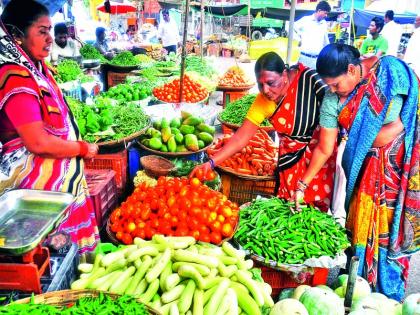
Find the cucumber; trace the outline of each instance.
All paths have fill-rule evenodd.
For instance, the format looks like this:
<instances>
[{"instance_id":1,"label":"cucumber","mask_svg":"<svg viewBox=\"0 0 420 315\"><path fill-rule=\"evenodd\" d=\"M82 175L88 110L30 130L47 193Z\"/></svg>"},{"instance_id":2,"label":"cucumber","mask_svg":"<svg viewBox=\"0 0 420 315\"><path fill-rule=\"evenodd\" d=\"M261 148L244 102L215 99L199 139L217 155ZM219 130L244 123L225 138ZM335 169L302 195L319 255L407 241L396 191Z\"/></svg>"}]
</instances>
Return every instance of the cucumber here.
<instances>
[{"instance_id":1,"label":"cucumber","mask_svg":"<svg viewBox=\"0 0 420 315\"><path fill-rule=\"evenodd\" d=\"M185 313L190 309L192 302L196 285L195 281L191 279L188 282L181 295L178 304L178 308L181 313Z\"/></svg>"},{"instance_id":2,"label":"cucumber","mask_svg":"<svg viewBox=\"0 0 420 315\"><path fill-rule=\"evenodd\" d=\"M181 280L180 276L176 273L174 273L168 276L167 276L165 281L164 286L166 289L166 290L170 290L174 288L175 286L179 284Z\"/></svg>"},{"instance_id":3,"label":"cucumber","mask_svg":"<svg viewBox=\"0 0 420 315\"><path fill-rule=\"evenodd\" d=\"M125 291L129 283L129 278L133 275L136 270L135 266L130 266L124 271L123 272L119 278L113 283L109 290L110 292L118 294L123 294Z\"/></svg>"},{"instance_id":4,"label":"cucumber","mask_svg":"<svg viewBox=\"0 0 420 315\"><path fill-rule=\"evenodd\" d=\"M195 263L202 264L211 268L217 268L217 267L219 263L218 259L215 257L211 257L203 255L180 249L181 250L176 250L174 253L174 259L178 261L182 261Z\"/></svg>"},{"instance_id":5,"label":"cucumber","mask_svg":"<svg viewBox=\"0 0 420 315\"><path fill-rule=\"evenodd\" d=\"M144 293L139 296L139 298L142 302L146 304L150 302L155 294L158 292L159 286L159 279L154 279L149 285L145 293Z\"/></svg>"},{"instance_id":6,"label":"cucumber","mask_svg":"<svg viewBox=\"0 0 420 315\"><path fill-rule=\"evenodd\" d=\"M235 272L235 274L239 282L246 286L254 298L258 306L263 306L264 304L264 298L262 294L261 290L257 283L250 277L246 274L246 272L242 270L239 270Z\"/></svg>"},{"instance_id":7,"label":"cucumber","mask_svg":"<svg viewBox=\"0 0 420 315\"><path fill-rule=\"evenodd\" d=\"M205 285L205 281L204 280L200 274L194 267L187 265L183 265L178 269L178 273L181 277L188 278L189 278L195 281L195 282L200 289L204 289Z\"/></svg>"},{"instance_id":8,"label":"cucumber","mask_svg":"<svg viewBox=\"0 0 420 315\"><path fill-rule=\"evenodd\" d=\"M259 307L253 298L249 295L247 291L242 289L241 288L240 286L232 285L231 284L231 288L235 291L237 298L239 307L247 314L257 315L261 315L261 311Z\"/></svg>"},{"instance_id":9,"label":"cucumber","mask_svg":"<svg viewBox=\"0 0 420 315\"><path fill-rule=\"evenodd\" d=\"M200 264L194 263L177 262L172 265L172 270L175 272L177 272L179 268L183 265L189 265L193 267L203 276L208 276L210 273L210 268L206 266Z\"/></svg>"},{"instance_id":10,"label":"cucumber","mask_svg":"<svg viewBox=\"0 0 420 315\"><path fill-rule=\"evenodd\" d=\"M223 279L223 280L217 287L217 288L213 294L210 298L204 309L204 315L214 315L220 305L222 298L225 296L230 284L230 280L228 279Z\"/></svg>"},{"instance_id":11,"label":"cucumber","mask_svg":"<svg viewBox=\"0 0 420 315\"><path fill-rule=\"evenodd\" d=\"M132 280L127 288L125 293L128 294L134 294L135 291L140 282L143 278L147 271L150 267L152 263L153 259L149 256L145 256L143 260L139 265L136 272Z\"/></svg>"},{"instance_id":12,"label":"cucumber","mask_svg":"<svg viewBox=\"0 0 420 315\"><path fill-rule=\"evenodd\" d=\"M170 260L171 258L171 251L168 247L161 256L161 257L151 269L147 272L146 276L146 280L150 283L157 279L163 270Z\"/></svg>"},{"instance_id":13,"label":"cucumber","mask_svg":"<svg viewBox=\"0 0 420 315\"><path fill-rule=\"evenodd\" d=\"M109 289L116 280L120 277L123 272L124 271L118 270L114 272L113 271L113 276L108 278L107 281L104 282L98 287L95 289L102 291L108 291Z\"/></svg>"},{"instance_id":14,"label":"cucumber","mask_svg":"<svg viewBox=\"0 0 420 315\"><path fill-rule=\"evenodd\" d=\"M194 293L193 300L193 315L203 315L204 309L204 301L203 297L204 293L203 290L197 289L196 289Z\"/></svg>"},{"instance_id":15,"label":"cucumber","mask_svg":"<svg viewBox=\"0 0 420 315\"><path fill-rule=\"evenodd\" d=\"M159 278L160 283L160 287L163 292L167 291L168 289L166 286L166 278L172 274L172 263L170 260L164 268L160 275L160 280Z\"/></svg>"},{"instance_id":16,"label":"cucumber","mask_svg":"<svg viewBox=\"0 0 420 315\"><path fill-rule=\"evenodd\" d=\"M185 284L180 284L176 286L173 289L162 294L161 299L164 304L166 304L176 300L180 297L186 286Z\"/></svg>"}]
</instances>

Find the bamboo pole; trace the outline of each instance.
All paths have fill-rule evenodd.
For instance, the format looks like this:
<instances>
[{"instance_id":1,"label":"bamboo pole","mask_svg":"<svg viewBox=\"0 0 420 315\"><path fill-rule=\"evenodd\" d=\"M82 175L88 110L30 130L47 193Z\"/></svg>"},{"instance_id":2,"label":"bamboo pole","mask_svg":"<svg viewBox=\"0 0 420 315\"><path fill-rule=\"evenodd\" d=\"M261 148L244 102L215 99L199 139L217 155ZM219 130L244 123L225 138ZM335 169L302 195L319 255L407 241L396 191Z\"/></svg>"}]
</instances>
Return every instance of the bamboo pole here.
<instances>
[{"instance_id":1,"label":"bamboo pole","mask_svg":"<svg viewBox=\"0 0 420 315\"><path fill-rule=\"evenodd\" d=\"M179 98L180 102L182 102L183 90L183 81L185 69L185 60L187 51L186 50L186 44L188 28L188 24L189 6L189 0L185 0L185 10L184 23L183 36L182 43L181 62L180 83L180 89Z\"/></svg>"},{"instance_id":2,"label":"bamboo pole","mask_svg":"<svg viewBox=\"0 0 420 315\"><path fill-rule=\"evenodd\" d=\"M204 19L204 0L201 0L200 11L200 55L202 59L203 57L203 37Z\"/></svg>"},{"instance_id":3,"label":"bamboo pole","mask_svg":"<svg viewBox=\"0 0 420 315\"><path fill-rule=\"evenodd\" d=\"M292 49L294 30L294 20L295 18L296 0L291 0L290 14L289 23L288 42L287 51L286 63L290 65L292 53Z\"/></svg>"}]
</instances>

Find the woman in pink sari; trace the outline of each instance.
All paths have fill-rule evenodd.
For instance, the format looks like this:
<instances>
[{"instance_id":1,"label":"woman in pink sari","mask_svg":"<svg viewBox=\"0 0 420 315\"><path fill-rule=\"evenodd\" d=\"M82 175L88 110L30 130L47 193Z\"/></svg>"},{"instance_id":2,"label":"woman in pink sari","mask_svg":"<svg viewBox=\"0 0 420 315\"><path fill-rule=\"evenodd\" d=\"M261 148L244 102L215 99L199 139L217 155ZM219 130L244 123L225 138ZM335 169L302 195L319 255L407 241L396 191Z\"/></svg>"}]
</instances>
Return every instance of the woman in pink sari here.
<instances>
[{"instance_id":1,"label":"woman in pink sari","mask_svg":"<svg viewBox=\"0 0 420 315\"><path fill-rule=\"evenodd\" d=\"M1 16L0 31L0 177L0 194L9 189L20 188L67 192L73 194L75 201L67 215L59 225L57 230L69 234L73 242L77 243L81 254L92 251L95 247L99 238L92 205L86 198L88 192L84 172L83 158L93 158L99 148L95 145L81 141L80 133L61 92L43 60L49 53L53 39L50 34L51 24L48 9L33 0L23 2L12 0L5 8Z\"/></svg>"}]
</instances>

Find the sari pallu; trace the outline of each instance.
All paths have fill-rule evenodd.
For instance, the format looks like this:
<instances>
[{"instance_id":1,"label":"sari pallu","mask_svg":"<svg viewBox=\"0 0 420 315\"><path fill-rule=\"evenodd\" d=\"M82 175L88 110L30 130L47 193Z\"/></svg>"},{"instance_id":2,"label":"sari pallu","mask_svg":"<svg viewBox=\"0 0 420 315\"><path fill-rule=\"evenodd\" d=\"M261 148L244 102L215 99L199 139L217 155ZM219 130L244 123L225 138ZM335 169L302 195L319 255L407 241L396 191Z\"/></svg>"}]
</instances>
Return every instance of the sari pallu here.
<instances>
[{"instance_id":1,"label":"sari pallu","mask_svg":"<svg viewBox=\"0 0 420 315\"><path fill-rule=\"evenodd\" d=\"M401 61L393 57L384 57L374 67L369 76L367 83L361 86L340 112L339 119L340 125L346 128L349 133L342 164L348 181L346 191L346 206L348 214L346 226L351 235L354 252L361 260L358 273L367 279L375 290L399 301L404 297L404 288L408 273L409 255L418 250L419 246L419 162L418 120L417 113L419 101L418 79L411 70ZM397 94L405 96L400 115L405 130L391 142L381 148L372 148L373 143L384 122L388 110L392 104L392 100Z\"/></svg>"},{"instance_id":2,"label":"sari pallu","mask_svg":"<svg viewBox=\"0 0 420 315\"><path fill-rule=\"evenodd\" d=\"M0 193L8 189L20 188L67 192L75 195L75 201L69 210L67 215L59 225L57 230L70 234L72 241L78 244L80 254L94 250L99 238L97 226L91 201L87 199L87 185L83 174L84 164L80 157L58 159L46 158L30 153L23 144L18 136L2 145L0 155ZM20 93L27 93L36 97L40 107L45 130L49 133L62 139L75 141L80 139L80 134L73 118L54 80L42 61L39 70L8 35L4 29L0 27L0 111L11 96ZM7 105L13 106L13 103Z\"/></svg>"},{"instance_id":3,"label":"sari pallu","mask_svg":"<svg viewBox=\"0 0 420 315\"><path fill-rule=\"evenodd\" d=\"M307 168L314 149L318 143L320 130L318 126L319 120L319 110L326 88L321 79L315 71L298 64L298 74L290 86L287 95L280 103L270 120L280 137L278 166L276 172L277 178L276 191L278 197L286 199L294 198L290 193L295 191L297 186L297 181L301 179ZM332 155L324 166L311 182L305 193L305 202L313 204L322 210L327 211L330 205L333 183L333 178L335 167L335 154Z\"/></svg>"}]
</instances>

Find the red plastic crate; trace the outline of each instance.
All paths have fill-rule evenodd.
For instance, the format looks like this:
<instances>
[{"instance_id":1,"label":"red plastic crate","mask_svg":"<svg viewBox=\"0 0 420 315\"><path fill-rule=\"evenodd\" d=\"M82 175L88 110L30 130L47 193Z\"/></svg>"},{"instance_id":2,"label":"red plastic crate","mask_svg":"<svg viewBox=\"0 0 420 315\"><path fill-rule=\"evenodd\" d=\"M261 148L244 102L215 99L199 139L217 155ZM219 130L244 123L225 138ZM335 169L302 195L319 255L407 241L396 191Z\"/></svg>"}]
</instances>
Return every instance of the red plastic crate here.
<instances>
[{"instance_id":1,"label":"red plastic crate","mask_svg":"<svg viewBox=\"0 0 420 315\"><path fill-rule=\"evenodd\" d=\"M276 300L282 289L293 288L303 284L311 286L326 284L328 276L329 269L325 268L313 268L315 273L311 274L309 273L301 275L301 279L297 280L287 273L288 272L273 269L262 265L255 261L254 262L255 266L261 269L262 273L262 277L266 283L270 284L272 288L272 297Z\"/></svg>"},{"instance_id":2,"label":"red plastic crate","mask_svg":"<svg viewBox=\"0 0 420 315\"><path fill-rule=\"evenodd\" d=\"M115 171L111 170L86 170L85 174L88 185L91 200L94 206L95 211L95 215L98 227L101 228L106 224L106 220L109 214L117 205L118 200L118 196L117 187L115 181Z\"/></svg>"},{"instance_id":3,"label":"red plastic crate","mask_svg":"<svg viewBox=\"0 0 420 315\"><path fill-rule=\"evenodd\" d=\"M124 192L126 186L127 178L127 151L125 148L123 151L115 153L105 154L101 154L97 155L94 159L85 160L85 169L94 169L98 170L106 169L115 171L115 179L118 191L118 195L121 196Z\"/></svg>"}]
</instances>

